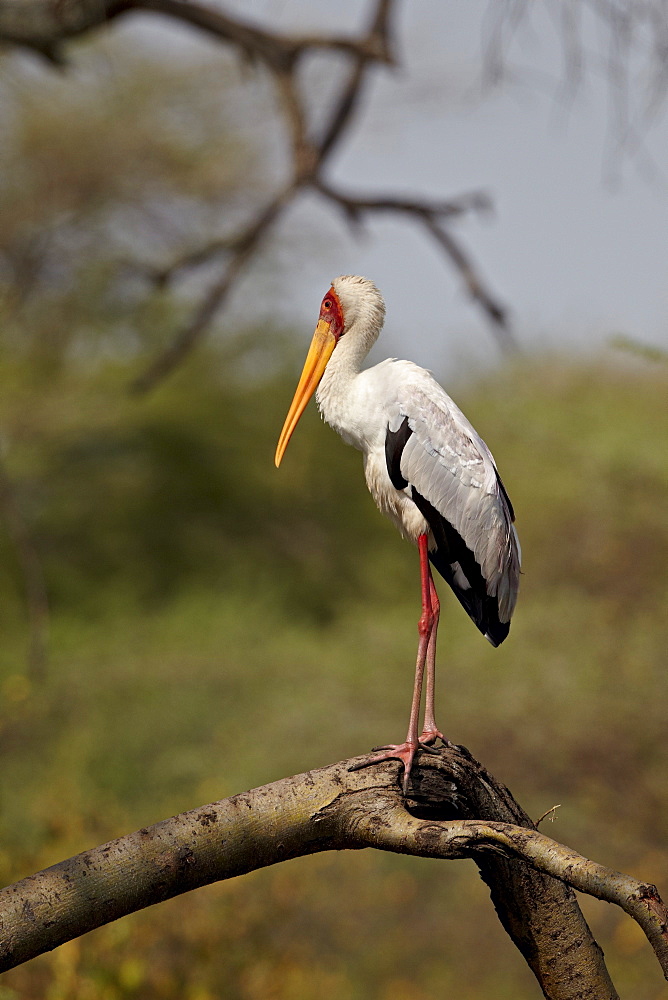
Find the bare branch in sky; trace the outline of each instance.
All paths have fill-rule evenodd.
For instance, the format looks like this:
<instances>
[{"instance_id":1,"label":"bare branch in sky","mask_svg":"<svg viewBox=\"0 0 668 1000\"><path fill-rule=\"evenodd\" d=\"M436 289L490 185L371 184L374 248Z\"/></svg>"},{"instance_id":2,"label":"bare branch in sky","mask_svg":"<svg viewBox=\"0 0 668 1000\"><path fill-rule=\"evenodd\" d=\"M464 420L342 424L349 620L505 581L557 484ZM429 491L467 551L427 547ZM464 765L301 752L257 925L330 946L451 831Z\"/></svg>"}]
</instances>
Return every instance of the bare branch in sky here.
<instances>
[{"instance_id":1,"label":"bare branch in sky","mask_svg":"<svg viewBox=\"0 0 668 1000\"><path fill-rule=\"evenodd\" d=\"M483 195L455 197L441 207L427 200L397 198L376 190L351 198L330 188L324 173L333 152L340 147L353 125L371 73L376 66L394 66L396 43L392 26L397 0L377 0L370 4L368 27L357 38L334 35L286 35L262 29L205 4L181 0L34 0L30 18L20 19L13 5L0 5L0 38L35 49L52 59L63 59L63 41L130 12L140 10L159 13L184 21L236 48L247 61L268 71L278 97L290 150L291 175L287 183L228 239L211 241L163 267L152 269L140 264L137 269L159 284L176 280L184 272L220 259L220 273L193 308L191 317L134 383L135 391L147 391L181 363L208 332L217 313L223 308L243 271L250 266L274 226L302 191L312 190L345 210L347 220L353 224L362 213L385 212L411 217L424 225L448 263L461 277L472 298L479 303L502 352L516 348L505 308L482 280L477 265L446 224L449 217L483 206ZM299 73L301 59L307 52L336 51L349 63L319 136L309 126L307 99Z\"/></svg>"},{"instance_id":2,"label":"bare branch in sky","mask_svg":"<svg viewBox=\"0 0 668 1000\"><path fill-rule=\"evenodd\" d=\"M609 112L606 173L613 178L623 158L631 159L640 173L651 182L661 181L664 190L666 181L660 165L654 162L645 143L646 134L668 102L668 21L664 0L621 3L616 0L565 0L557 5L519 0L494 0L488 5L485 25L483 81L491 87L526 75L527 70L516 66L513 51L515 43L524 58L526 37L531 37L533 18L547 11L561 50L562 68L555 73L553 93L559 103L570 105L590 76L602 76L607 82Z\"/></svg>"}]
</instances>

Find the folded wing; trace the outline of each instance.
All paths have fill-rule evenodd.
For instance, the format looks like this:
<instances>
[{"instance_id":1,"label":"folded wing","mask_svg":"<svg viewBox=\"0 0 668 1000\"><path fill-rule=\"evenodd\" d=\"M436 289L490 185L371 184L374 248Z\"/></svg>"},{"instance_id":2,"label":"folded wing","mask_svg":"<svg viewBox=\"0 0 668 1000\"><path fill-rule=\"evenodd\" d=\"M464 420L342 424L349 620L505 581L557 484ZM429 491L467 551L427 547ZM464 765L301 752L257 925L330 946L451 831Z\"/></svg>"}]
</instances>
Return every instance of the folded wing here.
<instances>
[{"instance_id":1,"label":"folded wing","mask_svg":"<svg viewBox=\"0 0 668 1000\"><path fill-rule=\"evenodd\" d=\"M513 522L513 509L488 448L455 404L429 374L419 370L421 377L402 383L397 396L396 407L388 423L385 447L388 474L395 488L403 490L410 496L429 524L433 538L430 553L431 562L446 580L478 628L496 647L507 635L518 592L521 554Z\"/></svg>"}]
</instances>

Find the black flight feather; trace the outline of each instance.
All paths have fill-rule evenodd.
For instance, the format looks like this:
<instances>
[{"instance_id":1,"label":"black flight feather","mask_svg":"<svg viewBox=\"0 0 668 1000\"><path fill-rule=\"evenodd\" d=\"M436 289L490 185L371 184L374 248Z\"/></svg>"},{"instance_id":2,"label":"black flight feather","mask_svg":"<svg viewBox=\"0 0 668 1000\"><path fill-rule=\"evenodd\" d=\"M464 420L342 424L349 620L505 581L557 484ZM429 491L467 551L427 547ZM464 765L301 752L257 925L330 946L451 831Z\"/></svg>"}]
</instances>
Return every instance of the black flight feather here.
<instances>
[{"instance_id":1,"label":"black flight feather","mask_svg":"<svg viewBox=\"0 0 668 1000\"><path fill-rule=\"evenodd\" d=\"M500 622L497 597L487 593L486 582L473 553L453 526L412 486L411 498L427 521L436 542L436 549L429 552L430 561L447 582L462 605L478 628L496 648L508 636L511 622ZM458 564L471 587L463 588L455 580L454 562Z\"/></svg>"},{"instance_id":2,"label":"black flight feather","mask_svg":"<svg viewBox=\"0 0 668 1000\"><path fill-rule=\"evenodd\" d=\"M486 582L479 564L459 533L437 509L411 485L411 498L427 521L437 546L429 554L430 561L450 586L458 599L478 628L494 646L498 646L508 635L510 623L499 621L497 597L487 594ZM387 430L385 445L386 464L390 480L396 489L403 490L410 484L401 471L401 458L406 444L413 432L408 423L408 416L403 420L397 431ZM455 579L455 562L459 565L470 586L466 588L460 586ZM513 509L502 482L497 474L500 488L513 519Z\"/></svg>"}]
</instances>

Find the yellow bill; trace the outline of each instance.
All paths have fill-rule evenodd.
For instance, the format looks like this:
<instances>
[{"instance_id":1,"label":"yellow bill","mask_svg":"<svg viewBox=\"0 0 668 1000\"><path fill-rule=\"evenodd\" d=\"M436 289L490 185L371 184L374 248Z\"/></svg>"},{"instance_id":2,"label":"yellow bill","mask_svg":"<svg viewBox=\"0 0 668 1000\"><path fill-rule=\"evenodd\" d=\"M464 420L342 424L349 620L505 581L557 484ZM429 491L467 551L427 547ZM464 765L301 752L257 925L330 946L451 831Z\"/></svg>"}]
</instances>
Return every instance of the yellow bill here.
<instances>
[{"instance_id":1,"label":"yellow bill","mask_svg":"<svg viewBox=\"0 0 668 1000\"><path fill-rule=\"evenodd\" d=\"M321 318L316 327L300 379L280 435L275 455L275 464L278 468L293 432L302 414L319 383L336 344L336 338L331 331L331 323Z\"/></svg>"}]
</instances>

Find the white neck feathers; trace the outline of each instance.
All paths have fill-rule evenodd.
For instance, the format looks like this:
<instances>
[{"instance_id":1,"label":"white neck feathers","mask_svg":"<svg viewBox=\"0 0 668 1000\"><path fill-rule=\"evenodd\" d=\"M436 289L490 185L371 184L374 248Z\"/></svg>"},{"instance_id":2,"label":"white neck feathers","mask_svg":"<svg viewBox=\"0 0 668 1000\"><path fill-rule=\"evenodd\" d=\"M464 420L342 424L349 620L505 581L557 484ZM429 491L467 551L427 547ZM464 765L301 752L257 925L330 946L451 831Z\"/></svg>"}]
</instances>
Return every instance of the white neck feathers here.
<instances>
[{"instance_id":1,"label":"white neck feathers","mask_svg":"<svg viewBox=\"0 0 668 1000\"><path fill-rule=\"evenodd\" d=\"M326 367L316 395L317 402L325 420L339 430L345 422L346 401L353 388L354 379L359 375L365 358L381 332L385 315L385 305L381 294L373 282L368 279L357 276L341 276L333 281L332 285L341 305L344 322L343 332Z\"/></svg>"}]
</instances>

